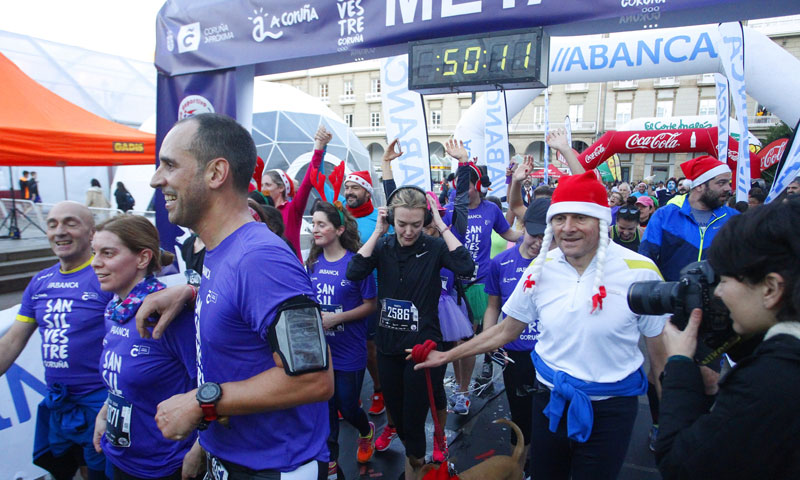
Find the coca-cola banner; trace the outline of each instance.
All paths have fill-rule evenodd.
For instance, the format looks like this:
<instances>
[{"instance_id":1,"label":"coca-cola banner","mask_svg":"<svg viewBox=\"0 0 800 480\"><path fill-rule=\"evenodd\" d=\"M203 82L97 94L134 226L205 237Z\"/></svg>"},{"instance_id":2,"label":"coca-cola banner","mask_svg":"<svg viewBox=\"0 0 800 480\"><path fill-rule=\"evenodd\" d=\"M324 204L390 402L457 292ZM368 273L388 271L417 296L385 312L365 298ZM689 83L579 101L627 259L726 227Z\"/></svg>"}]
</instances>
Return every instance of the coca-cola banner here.
<instances>
[{"instance_id":1,"label":"coca-cola banner","mask_svg":"<svg viewBox=\"0 0 800 480\"><path fill-rule=\"evenodd\" d=\"M624 132L610 131L600 137L597 141L578 156L579 160L587 170L595 168L613 155L643 153L647 154L660 153L682 153L705 152L713 156L717 157L717 128L704 129L661 130L657 131L628 131ZM739 144L735 139L729 137L728 164L734 170L737 161ZM750 173L754 178L760 176L759 162L755 160L750 163L755 171ZM748 152L749 157L755 155Z\"/></svg>"},{"instance_id":2,"label":"coca-cola banner","mask_svg":"<svg viewBox=\"0 0 800 480\"><path fill-rule=\"evenodd\" d=\"M759 151L756 156L757 156L760 170L763 171L778 163L782 157L789 142L789 138L783 138L774 141Z\"/></svg>"}]
</instances>

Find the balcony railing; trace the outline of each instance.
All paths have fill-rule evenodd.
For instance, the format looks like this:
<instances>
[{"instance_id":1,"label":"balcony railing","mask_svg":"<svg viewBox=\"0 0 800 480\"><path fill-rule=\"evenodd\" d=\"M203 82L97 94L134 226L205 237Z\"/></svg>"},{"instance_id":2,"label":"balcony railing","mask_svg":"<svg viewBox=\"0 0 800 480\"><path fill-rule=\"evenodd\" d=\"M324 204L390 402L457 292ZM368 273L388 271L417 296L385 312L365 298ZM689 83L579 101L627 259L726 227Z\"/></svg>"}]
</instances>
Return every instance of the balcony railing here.
<instances>
[{"instance_id":1,"label":"balcony railing","mask_svg":"<svg viewBox=\"0 0 800 480\"><path fill-rule=\"evenodd\" d=\"M545 123L518 123L509 125L509 133L543 133L545 130ZM571 131L578 132L594 132L596 128L596 122L573 122L571 122ZM564 128L564 122L551 122L549 125L551 131Z\"/></svg>"},{"instance_id":2,"label":"balcony railing","mask_svg":"<svg viewBox=\"0 0 800 480\"><path fill-rule=\"evenodd\" d=\"M748 128L767 128L772 127L776 125L780 122L779 118L773 115L766 115L762 116L748 116Z\"/></svg>"},{"instance_id":3,"label":"balcony railing","mask_svg":"<svg viewBox=\"0 0 800 480\"><path fill-rule=\"evenodd\" d=\"M367 127L353 127L351 130L358 136L364 136L385 135L386 130L385 126L371 126Z\"/></svg>"},{"instance_id":4,"label":"balcony railing","mask_svg":"<svg viewBox=\"0 0 800 480\"><path fill-rule=\"evenodd\" d=\"M329 105L330 103L330 98L326 96L327 97L318 97L321 102L326 105Z\"/></svg>"},{"instance_id":5,"label":"balcony railing","mask_svg":"<svg viewBox=\"0 0 800 480\"><path fill-rule=\"evenodd\" d=\"M680 83L676 77L662 77L655 80L654 85L655 88L670 88L679 87Z\"/></svg>"},{"instance_id":6,"label":"balcony railing","mask_svg":"<svg viewBox=\"0 0 800 480\"><path fill-rule=\"evenodd\" d=\"M339 103L342 104L346 104L355 103L355 94L344 94L339 96Z\"/></svg>"},{"instance_id":7,"label":"balcony railing","mask_svg":"<svg viewBox=\"0 0 800 480\"><path fill-rule=\"evenodd\" d=\"M716 85L715 74L711 73L706 73L708 74L703 74L698 76L697 84L701 86L709 86Z\"/></svg>"},{"instance_id":8,"label":"balcony railing","mask_svg":"<svg viewBox=\"0 0 800 480\"><path fill-rule=\"evenodd\" d=\"M630 90L637 89L639 83L635 80L631 80L629 81L618 81L614 82L613 87L614 90Z\"/></svg>"},{"instance_id":9,"label":"balcony railing","mask_svg":"<svg viewBox=\"0 0 800 480\"><path fill-rule=\"evenodd\" d=\"M382 96L381 92L371 92L365 94L365 101L371 103L375 102L379 102L382 100Z\"/></svg>"},{"instance_id":10,"label":"balcony railing","mask_svg":"<svg viewBox=\"0 0 800 480\"><path fill-rule=\"evenodd\" d=\"M577 93L588 92L588 83L574 83L572 84L566 84L565 89L566 93Z\"/></svg>"}]
</instances>

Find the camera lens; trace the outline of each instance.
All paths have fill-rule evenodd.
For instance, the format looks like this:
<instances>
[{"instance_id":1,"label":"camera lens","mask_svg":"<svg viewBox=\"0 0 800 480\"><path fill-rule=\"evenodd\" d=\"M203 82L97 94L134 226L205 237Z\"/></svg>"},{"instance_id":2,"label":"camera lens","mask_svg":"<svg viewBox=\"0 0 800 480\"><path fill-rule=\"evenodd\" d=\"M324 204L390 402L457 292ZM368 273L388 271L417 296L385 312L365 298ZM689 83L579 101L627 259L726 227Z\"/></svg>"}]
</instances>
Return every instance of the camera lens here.
<instances>
[{"instance_id":1,"label":"camera lens","mask_svg":"<svg viewBox=\"0 0 800 480\"><path fill-rule=\"evenodd\" d=\"M629 307L634 313L646 315L660 315L675 312L675 301L677 297L678 289L678 282L644 281L646 282L634 282L629 288L627 297Z\"/></svg>"}]
</instances>

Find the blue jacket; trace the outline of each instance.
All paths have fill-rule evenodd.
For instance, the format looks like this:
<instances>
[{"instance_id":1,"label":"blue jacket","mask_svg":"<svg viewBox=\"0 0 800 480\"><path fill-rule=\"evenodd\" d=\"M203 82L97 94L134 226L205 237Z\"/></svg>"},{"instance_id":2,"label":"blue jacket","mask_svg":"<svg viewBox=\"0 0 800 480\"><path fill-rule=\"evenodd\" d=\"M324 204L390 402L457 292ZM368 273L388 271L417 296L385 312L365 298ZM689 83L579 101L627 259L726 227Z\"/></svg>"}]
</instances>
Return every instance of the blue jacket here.
<instances>
[{"instance_id":1,"label":"blue jacket","mask_svg":"<svg viewBox=\"0 0 800 480\"><path fill-rule=\"evenodd\" d=\"M693 262L703 260L717 232L727 221L740 212L725 205L715 209L704 232L691 213L691 208L686 195L675 197L652 214L639 247L639 253L652 259L658 267L666 281L678 281L680 269Z\"/></svg>"}]
</instances>

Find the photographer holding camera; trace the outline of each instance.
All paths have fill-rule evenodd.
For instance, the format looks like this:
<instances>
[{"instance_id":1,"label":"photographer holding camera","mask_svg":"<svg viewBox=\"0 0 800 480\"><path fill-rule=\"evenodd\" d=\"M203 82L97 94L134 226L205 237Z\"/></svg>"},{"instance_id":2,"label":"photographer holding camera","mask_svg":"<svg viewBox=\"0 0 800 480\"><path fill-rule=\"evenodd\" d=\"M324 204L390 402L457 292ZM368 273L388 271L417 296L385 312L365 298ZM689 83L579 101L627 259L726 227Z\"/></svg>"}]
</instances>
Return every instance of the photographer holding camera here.
<instances>
[{"instance_id":1,"label":"photographer holding camera","mask_svg":"<svg viewBox=\"0 0 800 480\"><path fill-rule=\"evenodd\" d=\"M665 479L678 478L800 478L800 417L796 407L800 392L800 240L800 200L787 202L777 202L730 219L718 233L709 252L709 262L721 279L713 292L730 311L733 329L744 340L735 359L739 362L719 383L716 398L716 376L694 362L698 329L702 329L703 310L694 309L685 330L681 331L671 323L664 327L664 340L669 360L664 371L659 436L655 451L658 467ZM752 347L744 354L745 346Z\"/></svg>"}]
</instances>

